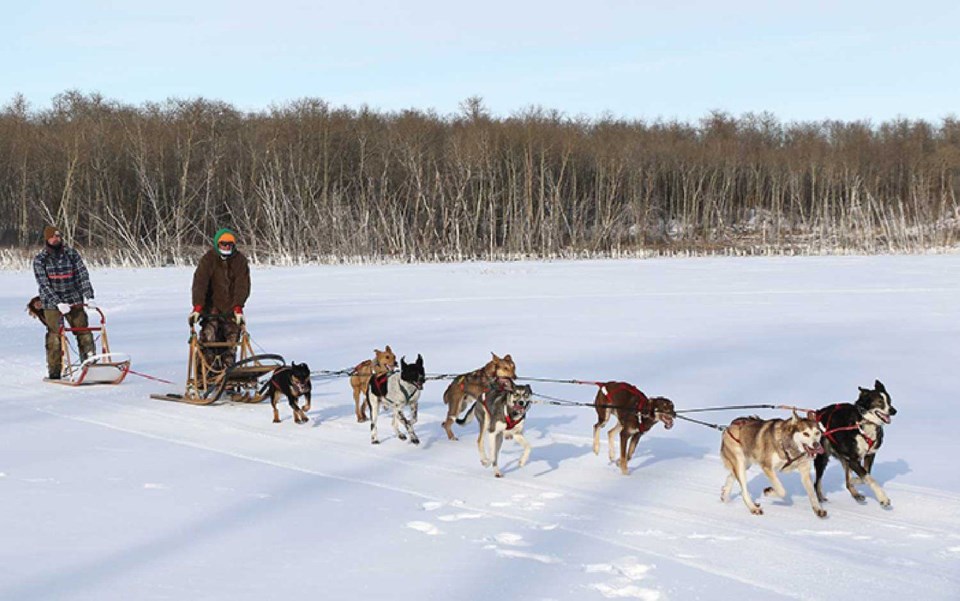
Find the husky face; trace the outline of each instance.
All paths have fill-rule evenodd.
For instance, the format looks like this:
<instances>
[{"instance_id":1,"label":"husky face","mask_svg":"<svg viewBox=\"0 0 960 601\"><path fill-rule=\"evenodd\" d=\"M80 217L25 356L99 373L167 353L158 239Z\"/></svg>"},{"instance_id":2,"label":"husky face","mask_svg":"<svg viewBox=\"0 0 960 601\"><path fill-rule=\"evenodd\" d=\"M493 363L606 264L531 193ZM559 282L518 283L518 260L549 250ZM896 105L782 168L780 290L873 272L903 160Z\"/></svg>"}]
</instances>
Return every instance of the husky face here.
<instances>
[{"instance_id":1,"label":"husky face","mask_svg":"<svg viewBox=\"0 0 960 601\"><path fill-rule=\"evenodd\" d=\"M824 448L821 443L821 440L823 432L817 420L806 418L800 418L795 412L793 416L789 421L789 426L792 431L792 441L796 448L804 452L809 458L824 453Z\"/></svg>"},{"instance_id":2,"label":"husky face","mask_svg":"<svg viewBox=\"0 0 960 601\"><path fill-rule=\"evenodd\" d=\"M531 403L532 389L530 385L518 385L512 390L508 392L507 406L507 410L512 419L518 419L523 417L526 413Z\"/></svg>"},{"instance_id":3,"label":"husky face","mask_svg":"<svg viewBox=\"0 0 960 601\"><path fill-rule=\"evenodd\" d=\"M876 425L880 426L891 423L891 417L898 412L892 405L892 401L883 384L877 379L873 390L860 387L860 395L855 405L866 420Z\"/></svg>"},{"instance_id":4,"label":"husky face","mask_svg":"<svg viewBox=\"0 0 960 601\"><path fill-rule=\"evenodd\" d=\"M419 353L416 362L408 364L402 356L400 363L401 367L400 376L402 380L415 386L417 390L422 390L425 382L425 374L422 356Z\"/></svg>"}]
</instances>

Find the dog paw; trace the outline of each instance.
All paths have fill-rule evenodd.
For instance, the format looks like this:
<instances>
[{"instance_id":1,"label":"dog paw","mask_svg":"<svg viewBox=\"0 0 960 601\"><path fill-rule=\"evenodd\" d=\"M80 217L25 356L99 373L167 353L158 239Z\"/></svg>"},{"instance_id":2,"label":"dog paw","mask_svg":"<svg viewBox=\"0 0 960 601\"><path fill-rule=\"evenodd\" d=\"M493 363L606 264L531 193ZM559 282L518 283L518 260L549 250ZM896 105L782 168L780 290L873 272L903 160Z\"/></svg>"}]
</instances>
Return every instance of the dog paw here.
<instances>
[{"instance_id":1,"label":"dog paw","mask_svg":"<svg viewBox=\"0 0 960 601\"><path fill-rule=\"evenodd\" d=\"M397 435L399 440L403 441L407 440L407 436L406 435L402 433L398 433L398 435Z\"/></svg>"},{"instance_id":2,"label":"dog paw","mask_svg":"<svg viewBox=\"0 0 960 601\"><path fill-rule=\"evenodd\" d=\"M763 491L764 496L770 496L775 495L775 489L772 487L765 487Z\"/></svg>"},{"instance_id":3,"label":"dog paw","mask_svg":"<svg viewBox=\"0 0 960 601\"><path fill-rule=\"evenodd\" d=\"M750 510L753 515L763 515L763 511L761 507L760 506L755 504Z\"/></svg>"},{"instance_id":4,"label":"dog paw","mask_svg":"<svg viewBox=\"0 0 960 601\"><path fill-rule=\"evenodd\" d=\"M372 439L371 442L371 444L377 445L380 444L380 441L376 439Z\"/></svg>"},{"instance_id":5,"label":"dog paw","mask_svg":"<svg viewBox=\"0 0 960 601\"><path fill-rule=\"evenodd\" d=\"M504 476L498 468L494 473L495 477L497 478L501 478Z\"/></svg>"},{"instance_id":6,"label":"dog paw","mask_svg":"<svg viewBox=\"0 0 960 601\"><path fill-rule=\"evenodd\" d=\"M892 509L891 500L887 498L885 499L880 500L880 504L882 508L887 509Z\"/></svg>"},{"instance_id":7,"label":"dog paw","mask_svg":"<svg viewBox=\"0 0 960 601\"><path fill-rule=\"evenodd\" d=\"M481 465L484 467L491 467L489 466L493 463L491 461L483 459L481 459Z\"/></svg>"},{"instance_id":8,"label":"dog paw","mask_svg":"<svg viewBox=\"0 0 960 601\"><path fill-rule=\"evenodd\" d=\"M420 440L419 439L415 437L411 437L410 442L415 445L419 445L420 444Z\"/></svg>"},{"instance_id":9,"label":"dog paw","mask_svg":"<svg viewBox=\"0 0 960 601\"><path fill-rule=\"evenodd\" d=\"M826 518L827 516L827 511L821 508L819 509L814 509L814 512L817 517L822 518Z\"/></svg>"},{"instance_id":10,"label":"dog paw","mask_svg":"<svg viewBox=\"0 0 960 601\"><path fill-rule=\"evenodd\" d=\"M273 423L281 423L281 420L279 419L275 419L274 418Z\"/></svg>"},{"instance_id":11,"label":"dog paw","mask_svg":"<svg viewBox=\"0 0 960 601\"><path fill-rule=\"evenodd\" d=\"M860 494L854 494L856 495L852 495L855 501L861 504L865 504L866 500L864 495Z\"/></svg>"}]
</instances>

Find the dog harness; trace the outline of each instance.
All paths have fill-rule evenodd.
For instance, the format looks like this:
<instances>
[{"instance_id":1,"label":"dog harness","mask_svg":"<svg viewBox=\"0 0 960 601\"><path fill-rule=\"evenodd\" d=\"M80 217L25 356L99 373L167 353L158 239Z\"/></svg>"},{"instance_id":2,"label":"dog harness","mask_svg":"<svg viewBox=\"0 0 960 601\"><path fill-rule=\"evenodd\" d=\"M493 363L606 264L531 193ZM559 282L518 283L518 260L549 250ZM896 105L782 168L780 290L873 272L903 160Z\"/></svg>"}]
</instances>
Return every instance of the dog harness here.
<instances>
[{"instance_id":1,"label":"dog harness","mask_svg":"<svg viewBox=\"0 0 960 601\"><path fill-rule=\"evenodd\" d=\"M388 372L380 375L372 375L369 383L371 391L378 397L385 397L387 390L387 381L391 373Z\"/></svg>"},{"instance_id":2,"label":"dog harness","mask_svg":"<svg viewBox=\"0 0 960 601\"><path fill-rule=\"evenodd\" d=\"M602 383L596 383L607 399L610 408L615 408L613 402L612 395L620 391L625 390L638 398L635 410L641 418L640 420L640 434L644 433L652 428L655 423L646 426L642 418L645 414L643 413L648 401L647 396L635 386L625 382L614 382L609 385Z\"/></svg>"},{"instance_id":3,"label":"dog harness","mask_svg":"<svg viewBox=\"0 0 960 601\"><path fill-rule=\"evenodd\" d=\"M748 417L738 418L732 421L731 424L723 429L723 432L731 437L735 441L742 446L741 440L734 435L731 430L729 426L740 425L748 422L755 421L760 421L760 418L755 416Z\"/></svg>"},{"instance_id":4,"label":"dog harness","mask_svg":"<svg viewBox=\"0 0 960 601\"><path fill-rule=\"evenodd\" d=\"M837 409L841 407L842 403L836 403L829 411L826 422L824 425L824 431L823 435L829 439L834 445L839 445L833 435L837 432L857 430L860 435L864 438L867 443L867 451L871 450L875 443L875 440L866 435L859 423L853 425L831 428L830 423ZM817 419L820 420L821 413L817 411Z\"/></svg>"}]
</instances>

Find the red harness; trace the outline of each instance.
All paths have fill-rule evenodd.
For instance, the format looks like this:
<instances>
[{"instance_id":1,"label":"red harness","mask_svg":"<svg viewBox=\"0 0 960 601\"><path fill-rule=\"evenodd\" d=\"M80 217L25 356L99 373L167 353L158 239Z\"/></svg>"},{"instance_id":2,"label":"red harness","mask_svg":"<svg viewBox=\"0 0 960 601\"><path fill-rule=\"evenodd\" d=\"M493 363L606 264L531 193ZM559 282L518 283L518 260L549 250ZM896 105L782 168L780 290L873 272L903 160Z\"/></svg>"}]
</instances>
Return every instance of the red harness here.
<instances>
[{"instance_id":1,"label":"red harness","mask_svg":"<svg viewBox=\"0 0 960 601\"><path fill-rule=\"evenodd\" d=\"M866 435L858 424L849 426L830 428L830 423L836 411L842 405L838 403L831 408L827 418L826 424L824 424L824 431L823 435L829 439L834 445L838 444L833 435L837 432L846 431L857 430L860 435L864 438L868 445L867 450L871 450L875 443L875 440ZM819 422L820 414L818 411L817 416Z\"/></svg>"},{"instance_id":2,"label":"red harness","mask_svg":"<svg viewBox=\"0 0 960 601\"><path fill-rule=\"evenodd\" d=\"M644 425L643 416L643 411L648 403L648 399L645 394L636 387L631 384L624 382L601 383L597 381L597 385L607 398L608 404L612 409L614 404L612 395L620 391L625 390L636 397L638 399L635 409L641 419L639 419L640 425L640 432L643 433L650 429L654 424L647 426Z\"/></svg>"},{"instance_id":3,"label":"red harness","mask_svg":"<svg viewBox=\"0 0 960 601\"><path fill-rule=\"evenodd\" d=\"M371 376L370 383L370 387L376 396L381 397L386 396L387 385L387 381L390 375L390 372L378 375L375 374Z\"/></svg>"}]
</instances>

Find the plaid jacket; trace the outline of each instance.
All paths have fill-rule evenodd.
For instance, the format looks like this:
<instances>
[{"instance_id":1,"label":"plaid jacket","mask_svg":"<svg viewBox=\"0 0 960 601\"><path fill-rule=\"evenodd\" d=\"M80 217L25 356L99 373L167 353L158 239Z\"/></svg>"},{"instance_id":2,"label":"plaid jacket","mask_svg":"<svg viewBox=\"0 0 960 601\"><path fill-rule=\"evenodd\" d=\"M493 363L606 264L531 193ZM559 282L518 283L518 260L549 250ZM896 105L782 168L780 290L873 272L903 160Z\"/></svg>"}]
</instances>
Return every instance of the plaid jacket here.
<instances>
[{"instance_id":1,"label":"plaid jacket","mask_svg":"<svg viewBox=\"0 0 960 601\"><path fill-rule=\"evenodd\" d=\"M60 252L54 253L45 247L34 259L33 268L41 300L45 309L54 309L58 303L78 304L87 299L94 299L94 293L86 267L80 255L75 249L64 245Z\"/></svg>"}]
</instances>

